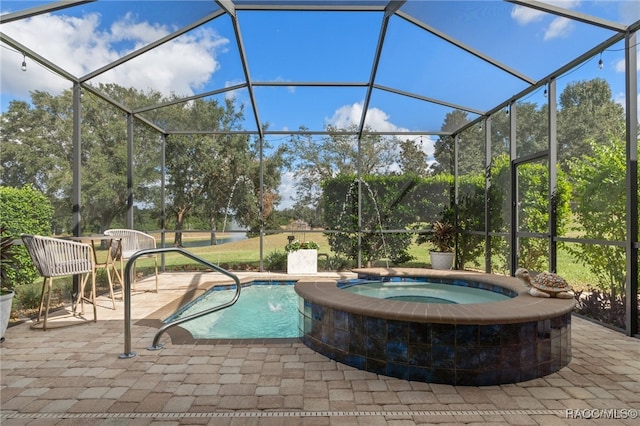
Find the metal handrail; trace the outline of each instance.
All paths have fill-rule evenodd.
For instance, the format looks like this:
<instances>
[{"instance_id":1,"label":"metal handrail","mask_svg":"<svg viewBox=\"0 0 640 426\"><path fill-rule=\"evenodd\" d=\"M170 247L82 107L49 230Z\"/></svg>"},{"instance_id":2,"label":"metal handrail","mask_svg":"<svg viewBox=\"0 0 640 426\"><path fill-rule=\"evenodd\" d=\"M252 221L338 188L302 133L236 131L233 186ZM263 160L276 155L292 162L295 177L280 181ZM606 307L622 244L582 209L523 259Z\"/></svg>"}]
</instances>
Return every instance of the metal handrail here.
<instances>
[{"instance_id":1,"label":"metal handrail","mask_svg":"<svg viewBox=\"0 0 640 426\"><path fill-rule=\"evenodd\" d=\"M124 316L124 340L124 352L118 356L122 359L135 357L138 353L131 351L131 285L133 281L133 266L136 260L141 257L159 253L174 252L180 253L189 258L205 265L233 279L236 285L236 291L233 298L228 302L223 304L176 320L162 326L155 335L152 345L147 348L150 350L162 349L163 345L157 343L161 336L167 329L188 321L231 306L238 300L242 288L239 278L235 275L181 248L170 247L168 248L157 248L140 250L130 257L126 264L124 274L124 290L123 288L125 309Z\"/></svg>"}]
</instances>

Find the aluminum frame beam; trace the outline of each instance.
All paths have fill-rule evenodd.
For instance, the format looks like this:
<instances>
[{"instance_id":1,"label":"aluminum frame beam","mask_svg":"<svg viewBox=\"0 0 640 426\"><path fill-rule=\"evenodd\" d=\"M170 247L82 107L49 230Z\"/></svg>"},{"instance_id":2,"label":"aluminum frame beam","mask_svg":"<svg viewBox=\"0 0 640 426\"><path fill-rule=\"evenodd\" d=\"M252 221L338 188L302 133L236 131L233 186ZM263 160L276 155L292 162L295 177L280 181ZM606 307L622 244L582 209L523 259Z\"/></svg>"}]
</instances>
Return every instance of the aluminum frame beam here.
<instances>
[{"instance_id":1,"label":"aluminum frame beam","mask_svg":"<svg viewBox=\"0 0 640 426\"><path fill-rule=\"evenodd\" d=\"M0 24L11 22L36 16L42 14L49 13L87 3L91 3L98 0L76 0L74 1L60 1L49 4L41 5L18 12L0 15Z\"/></svg>"},{"instance_id":2,"label":"aluminum frame beam","mask_svg":"<svg viewBox=\"0 0 640 426\"><path fill-rule=\"evenodd\" d=\"M609 30L617 32L622 32L626 31L626 26L622 24L573 11L550 4L531 0L524 1L520 0L504 0L510 3L516 4L520 6L532 9L577 21Z\"/></svg>"}]
</instances>

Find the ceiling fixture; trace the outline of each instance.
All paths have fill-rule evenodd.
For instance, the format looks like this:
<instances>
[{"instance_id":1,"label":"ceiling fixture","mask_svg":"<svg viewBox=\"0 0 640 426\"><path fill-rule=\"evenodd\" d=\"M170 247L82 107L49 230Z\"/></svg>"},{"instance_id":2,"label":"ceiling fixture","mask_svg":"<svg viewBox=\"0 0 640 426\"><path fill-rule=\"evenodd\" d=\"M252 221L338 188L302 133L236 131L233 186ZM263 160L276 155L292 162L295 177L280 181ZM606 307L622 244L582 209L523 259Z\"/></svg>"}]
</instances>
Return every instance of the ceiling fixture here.
<instances>
[{"instance_id":1,"label":"ceiling fixture","mask_svg":"<svg viewBox=\"0 0 640 426\"><path fill-rule=\"evenodd\" d=\"M26 56L27 55L23 54L23 60L21 65L21 69L24 73L25 72L27 71Z\"/></svg>"},{"instance_id":2,"label":"ceiling fixture","mask_svg":"<svg viewBox=\"0 0 640 426\"><path fill-rule=\"evenodd\" d=\"M602 57L602 53L601 51L600 56L598 63L598 68L602 70L604 67L604 63Z\"/></svg>"}]
</instances>

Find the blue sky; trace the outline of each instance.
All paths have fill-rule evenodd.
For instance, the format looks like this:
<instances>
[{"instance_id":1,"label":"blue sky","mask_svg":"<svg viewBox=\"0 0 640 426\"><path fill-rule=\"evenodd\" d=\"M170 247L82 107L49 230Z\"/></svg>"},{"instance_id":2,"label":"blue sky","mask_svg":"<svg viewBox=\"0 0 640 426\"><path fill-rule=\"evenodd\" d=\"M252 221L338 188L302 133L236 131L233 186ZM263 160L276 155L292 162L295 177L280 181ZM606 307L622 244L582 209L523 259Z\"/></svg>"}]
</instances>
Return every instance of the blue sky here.
<instances>
[{"instance_id":1,"label":"blue sky","mask_svg":"<svg viewBox=\"0 0 640 426\"><path fill-rule=\"evenodd\" d=\"M382 17L380 12L272 12L238 11L238 19L252 79L257 82L343 82L366 83L369 79ZM3 32L75 75L82 76L219 8L213 1L107 1L103 0L1 26ZM410 0L400 10L536 81L614 33L610 31L499 1L447 2ZM489 109L527 86L524 82L497 69L426 32L400 17L394 16L390 22L376 78L377 84L479 110ZM203 27L193 30L174 41L98 77L95 81L112 82L187 96L244 82L244 77L231 21L227 16L221 16ZM257 87L255 91L261 123L268 122L270 130L291 130L303 125L313 130L321 130L328 124L339 125L358 124L366 91L362 87L333 89L284 87ZM368 124L379 130L437 131L449 109L376 89L372 96ZM2 112L12 99L28 100L30 90L46 90L54 93L70 87L68 83L27 58L28 72L20 72L21 53L2 44L1 57ZM563 0L550 3L582 13L625 24L640 19L640 1L589 1ZM597 59L575 71L565 81L602 77L610 81L615 98L621 101L624 94L623 57L620 44L603 53L604 69L597 69ZM2 1L1 13L13 12L46 3L39 1ZM234 92L236 101L250 108L248 91ZM246 129L256 129L252 111L247 109Z\"/></svg>"}]
</instances>

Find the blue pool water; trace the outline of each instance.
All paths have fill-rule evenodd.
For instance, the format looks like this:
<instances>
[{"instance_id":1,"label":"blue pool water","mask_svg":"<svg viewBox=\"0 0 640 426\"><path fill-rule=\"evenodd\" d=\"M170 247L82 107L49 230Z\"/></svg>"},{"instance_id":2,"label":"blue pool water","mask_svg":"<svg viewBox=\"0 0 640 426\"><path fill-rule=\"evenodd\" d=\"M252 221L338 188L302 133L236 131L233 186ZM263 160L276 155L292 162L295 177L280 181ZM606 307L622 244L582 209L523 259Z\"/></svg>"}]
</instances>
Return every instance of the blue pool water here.
<instances>
[{"instance_id":1,"label":"blue pool water","mask_svg":"<svg viewBox=\"0 0 640 426\"><path fill-rule=\"evenodd\" d=\"M298 297L294 290L294 282L285 282L277 284L263 284L254 282L251 286L243 287L240 297L236 303L228 308L179 325L190 332L194 338L223 339L275 338L293 338L301 336L298 326ZM179 312L166 320L166 322L224 304L233 298L235 288L227 290L211 290L189 304Z\"/></svg>"},{"instance_id":2,"label":"blue pool water","mask_svg":"<svg viewBox=\"0 0 640 426\"><path fill-rule=\"evenodd\" d=\"M484 303L493 302L509 299L509 295L474 287L429 282L404 280L402 281L384 281L358 282L354 285L346 285L342 287L343 290L359 295L383 299L428 303L459 304Z\"/></svg>"},{"instance_id":3,"label":"blue pool water","mask_svg":"<svg viewBox=\"0 0 640 426\"><path fill-rule=\"evenodd\" d=\"M203 339L293 338L301 337L298 321L298 297L294 289L295 281L272 282L255 281L249 286L243 287L239 300L231 307L182 324L181 327L189 331L194 338ZM348 280L338 284L342 289L360 295L385 299L427 303L484 303L509 299L508 295L475 287L418 281L404 278L400 281L396 280L382 282L378 281ZM185 306L178 312L165 320L167 322L226 303L231 300L235 292L235 288L226 289L214 288Z\"/></svg>"}]
</instances>

